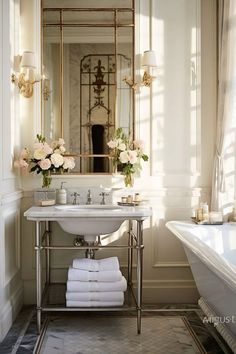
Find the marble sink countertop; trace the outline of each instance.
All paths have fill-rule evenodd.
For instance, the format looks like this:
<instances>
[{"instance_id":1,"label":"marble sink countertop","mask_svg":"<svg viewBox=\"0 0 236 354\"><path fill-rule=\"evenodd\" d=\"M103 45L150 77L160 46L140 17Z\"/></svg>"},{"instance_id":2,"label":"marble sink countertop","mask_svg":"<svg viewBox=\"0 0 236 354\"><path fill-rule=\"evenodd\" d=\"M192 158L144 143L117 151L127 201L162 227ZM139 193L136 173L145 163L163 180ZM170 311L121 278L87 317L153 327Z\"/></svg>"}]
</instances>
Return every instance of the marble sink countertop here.
<instances>
[{"instance_id":1,"label":"marble sink countertop","mask_svg":"<svg viewBox=\"0 0 236 354\"><path fill-rule=\"evenodd\" d=\"M73 218L106 218L129 220L144 220L152 215L152 211L151 207L147 206L133 206L135 207L127 206L123 206L113 205L113 209L103 208L97 210L96 205L91 205L90 209L88 207L80 205L78 209L72 209L68 208L62 209L58 209L57 206L47 206L43 207L37 206L33 206L24 212L24 216L29 220L38 221L42 220L57 221L58 219ZM104 205L106 207L109 205Z\"/></svg>"}]
</instances>

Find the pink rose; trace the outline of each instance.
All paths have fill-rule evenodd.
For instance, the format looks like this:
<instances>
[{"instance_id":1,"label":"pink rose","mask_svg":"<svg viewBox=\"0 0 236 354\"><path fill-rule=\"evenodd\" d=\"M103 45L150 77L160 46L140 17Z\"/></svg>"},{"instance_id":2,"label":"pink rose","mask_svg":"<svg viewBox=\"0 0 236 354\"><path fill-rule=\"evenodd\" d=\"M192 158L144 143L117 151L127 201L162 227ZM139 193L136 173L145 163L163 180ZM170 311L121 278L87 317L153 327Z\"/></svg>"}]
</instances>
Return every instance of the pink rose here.
<instances>
[{"instance_id":1,"label":"pink rose","mask_svg":"<svg viewBox=\"0 0 236 354\"><path fill-rule=\"evenodd\" d=\"M142 140L135 140L133 143L135 147L136 148L142 150L143 150L144 146L144 141Z\"/></svg>"},{"instance_id":2,"label":"pink rose","mask_svg":"<svg viewBox=\"0 0 236 354\"><path fill-rule=\"evenodd\" d=\"M21 159L18 160L14 162L14 167L17 168L28 168L29 165L28 164L25 160Z\"/></svg>"},{"instance_id":3,"label":"pink rose","mask_svg":"<svg viewBox=\"0 0 236 354\"><path fill-rule=\"evenodd\" d=\"M42 150L43 146L43 143L39 142L35 142L33 146L34 146L34 150Z\"/></svg>"},{"instance_id":4,"label":"pink rose","mask_svg":"<svg viewBox=\"0 0 236 354\"><path fill-rule=\"evenodd\" d=\"M43 151L48 155L52 153L53 152L52 148L48 145L49 144L45 142L43 145Z\"/></svg>"},{"instance_id":5,"label":"pink rose","mask_svg":"<svg viewBox=\"0 0 236 354\"><path fill-rule=\"evenodd\" d=\"M130 150L128 151L129 159L130 163L133 164L134 164L138 161L137 156L137 151L135 150Z\"/></svg>"},{"instance_id":6,"label":"pink rose","mask_svg":"<svg viewBox=\"0 0 236 354\"><path fill-rule=\"evenodd\" d=\"M20 155L20 160L27 159L29 156L29 151L25 148L21 150Z\"/></svg>"},{"instance_id":7,"label":"pink rose","mask_svg":"<svg viewBox=\"0 0 236 354\"><path fill-rule=\"evenodd\" d=\"M42 170L47 170L51 167L51 163L50 159L46 158L47 159L44 159L40 161L39 162L38 164Z\"/></svg>"}]
</instances>

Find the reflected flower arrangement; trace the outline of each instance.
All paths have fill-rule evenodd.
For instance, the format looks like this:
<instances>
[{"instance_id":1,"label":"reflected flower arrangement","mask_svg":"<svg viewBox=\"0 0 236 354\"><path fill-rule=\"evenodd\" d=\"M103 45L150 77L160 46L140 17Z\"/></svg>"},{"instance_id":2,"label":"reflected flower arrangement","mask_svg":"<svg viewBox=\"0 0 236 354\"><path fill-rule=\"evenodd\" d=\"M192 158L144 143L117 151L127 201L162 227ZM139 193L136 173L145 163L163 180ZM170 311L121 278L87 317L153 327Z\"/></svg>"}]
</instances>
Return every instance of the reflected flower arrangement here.
<instances>
[{"instance_id":1,"label":"reflected flower arrangement","mask_svg":"<svg viewBox=\"0 0 236 354\"><path fill-rule=\"evenodd\" d=\"M142 168L141 161L148 161L148 156L143 152L144 148L144 142L141 140L133 140L126 136L122 129L123 128L118 128L115 132L113 138L107 144L110 149L110 155L112 159L114 168L119 170L124 177L125 187L132 187L134 180L134 174L138 173Z\"/></svg>"}]
</instances>

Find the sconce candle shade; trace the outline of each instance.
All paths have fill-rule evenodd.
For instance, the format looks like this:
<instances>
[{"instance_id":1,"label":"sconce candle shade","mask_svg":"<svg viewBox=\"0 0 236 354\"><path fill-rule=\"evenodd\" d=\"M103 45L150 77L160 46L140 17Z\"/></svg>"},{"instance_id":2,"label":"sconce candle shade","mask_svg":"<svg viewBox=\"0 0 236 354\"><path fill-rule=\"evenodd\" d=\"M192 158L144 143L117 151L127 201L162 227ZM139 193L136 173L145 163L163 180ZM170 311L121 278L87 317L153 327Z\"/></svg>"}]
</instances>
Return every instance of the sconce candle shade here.
<instances>
[{"instance_id":1,"label":"sconce candle shade","mask_svg":"<svg viewBox=\"0 0 236 354\"><path fill-rule=\"evenodd\" d=\"M21 63L21 67L24 68L34 69L36 68L35 61L35 53L31 51L25 51L22 56Z\"/></svg>"},{"instance_id":2,"label":"sconce candle shade","mask_svg":"<svg viewBox=\"0 0 236 354\"><path fill-rule=\"evenodd\" d=\"M152 50L147 50L149 51L145 51L143 55L142 65L148 67L157 67L156 55L154 51Z\"/></svg>"}]
</instances>

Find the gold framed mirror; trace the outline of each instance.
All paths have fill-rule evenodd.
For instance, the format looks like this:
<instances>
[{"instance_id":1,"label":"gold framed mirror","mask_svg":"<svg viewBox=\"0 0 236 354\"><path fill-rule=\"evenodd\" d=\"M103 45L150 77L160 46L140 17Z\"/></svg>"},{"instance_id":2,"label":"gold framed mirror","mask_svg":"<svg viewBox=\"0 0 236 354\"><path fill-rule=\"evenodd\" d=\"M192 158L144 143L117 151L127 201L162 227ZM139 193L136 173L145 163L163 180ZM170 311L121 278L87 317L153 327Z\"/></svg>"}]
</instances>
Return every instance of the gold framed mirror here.
<instances>
[{"instance_id":1,"label":"gold framed mirror","mask_svg":"<svg viewBox=\"0 0 236 354\"><path fill-rule=\"evenodd\" d=\"M44 79L42 83L42 128L45 138L54 140L60 137L65 139L67 150L75 157L76 166L72 173L112 173L112 168L109 158L109 150L107 143L112 137L116 128L122 127L125 133L134 139L134 91L123 81L124 77L134 78L134 43L135 17L134 0L72 0L42 0L42 71Z\"/></svg>"}]
</instances>

